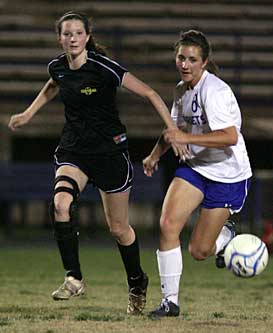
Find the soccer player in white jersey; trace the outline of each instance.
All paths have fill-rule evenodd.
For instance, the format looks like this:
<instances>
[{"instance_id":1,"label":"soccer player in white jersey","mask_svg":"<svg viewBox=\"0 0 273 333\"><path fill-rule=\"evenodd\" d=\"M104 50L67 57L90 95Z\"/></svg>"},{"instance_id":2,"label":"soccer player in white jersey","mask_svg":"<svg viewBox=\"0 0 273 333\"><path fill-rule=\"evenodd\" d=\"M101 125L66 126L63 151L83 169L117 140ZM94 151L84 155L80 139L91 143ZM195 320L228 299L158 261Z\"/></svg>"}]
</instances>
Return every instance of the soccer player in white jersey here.
<instances>
[{"instance_id":1,"label":"soccer player in white jersey","mask_svg":"<svg viewBox=\"0 0 273 333\"><path fill-rule=\"evenodd\" d=\"M227 244L234 236L234 225L227 221L230 215L241 210L246 198L252 173L243 137L241 133L241 117L240 110L235 97L231 89L227 84L214 74L217 67L210 58L211 51L209 43L203 33L193 30L182 33L175 45L176 66L181 78L176 88L176 92L172 109L172 118L180 129L174 130L166 128L151 153L143 160L144 171L147 176L152 176L153 172L157 170L160 157L166 152L173 143L184 145L183 156L175 173L164 200L160 222L160 242L157 257L160 278L161 282L162 300L158 308L151 312L152 316L162 317L167 316L178 316L180 311L178 297L180 279L183 267L183 262L179 236L192 213L198 207L199 213L189 243L189 252L195 260L203 260L212 255L216 255L216 264L219 268L224 267L223 253Z\"/></svg>"}]
</instances>

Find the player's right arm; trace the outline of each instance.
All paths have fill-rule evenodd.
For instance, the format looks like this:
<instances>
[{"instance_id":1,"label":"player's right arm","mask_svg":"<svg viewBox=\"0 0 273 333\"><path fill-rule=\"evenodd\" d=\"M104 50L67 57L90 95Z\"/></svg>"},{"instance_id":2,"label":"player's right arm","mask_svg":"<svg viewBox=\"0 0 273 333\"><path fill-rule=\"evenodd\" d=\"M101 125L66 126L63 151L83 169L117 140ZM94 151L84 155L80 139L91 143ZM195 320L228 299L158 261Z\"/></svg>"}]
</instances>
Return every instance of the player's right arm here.
<instances>
[{"instance_id":1,"label":"player's right arm","mask_svg":"<svg viewBox=\"0 0 273 333\"><path fill-rule=\"evenodd\" d=\"M160 159L161 156L164 155L171 146L172 145L164 141L164 139L163 135L161 135L158 140L152 151L143 161L143 166L144 172L146 176L151 177L156 170L157 172L158 167L158 163Z\"/></svg>"},{"instance_id":2,"label":"player's right arm","mask_svg":"<svg viewBox=\"0 0 273 333\"><path fill-rule=\"evenodd\" d=\"M146 176L150 177L152 176L154 172L158 170L158 163L161 157L162 156L166 153L171 146L171 144L165 141L164 138L164 131L163 131L152 151L143 161L143 166L144 172ZM185 161L190 155L187 145L181 145L180 148L180 159ZM179 126L178 132L180 128L181 129Z\"/></svg>"},{"instance_id":3,"label":"player's right arm","mask_svg":"<svg viewBox=\"0 0 273 333\"><path fill-rule=\"evenodd\" d=\"M30 120L41 108L55 97L59 91L59 87L55 81L54 81L50 78L41 90L37 96L31 104L24 112L11 116L8 126L13 131L28 123Z\"/></svg>"}]
</instances>

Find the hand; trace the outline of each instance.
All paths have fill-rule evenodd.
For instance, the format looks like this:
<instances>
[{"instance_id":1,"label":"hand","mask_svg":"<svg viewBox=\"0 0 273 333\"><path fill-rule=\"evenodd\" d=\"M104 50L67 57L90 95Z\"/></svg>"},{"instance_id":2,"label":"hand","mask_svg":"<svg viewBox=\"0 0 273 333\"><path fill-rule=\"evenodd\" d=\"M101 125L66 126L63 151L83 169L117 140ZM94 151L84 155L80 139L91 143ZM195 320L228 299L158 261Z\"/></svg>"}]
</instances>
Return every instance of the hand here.
<instances>
[{"instance_id":1,"label":"hand","mask_svg":"<svg viewBox=\"0 0 273 333\"><path fill-rule=\"evenodd\" d=\"M184 144L184 145L189 143L187 139L188 139L188 134L182 131L177 128L168 128L163 131L164 140L168 143L171 144Z\"/></svg>"},{"instance_id":2,"label":"hand","mask_svg":"<svg viewBox=\"0 0 273 333\"><path fill-rule=\"evenodd\" d=\"M8 126L12 131L14 131L18 128L22 127L24 125L29 121L31 117L25 112L11 116Z\"/></svg>"},{"instance_id":3,"label":"hand","mask_svg":"<svg viewBox=\"0 0 273 333\"><path fill-rule=\"evenodd\" d=\"M186 159L190 159L191 155L187 145L182 144L176 145L178 144L172 144L172 147L176 157L180 156L179 157L180 161L185 161Z\"/></svg>"},{"instance_id":4,"label":"hand","mask_svg":"<svg viewBox=\"0 0 273 333\"><path fill-rule=\"evenodd\" d=\"M185 161L186 159L190 158L190 153L188 149L187 142L187 134L176 128L170 128L163 131L163 135L164 139L167 143L171 144L174 152L176 156L179 156L181 160Z\"/></svg>"},{"instance_id":5,"label":"hand","mask_svg":"<svg viewBox=\"0 0 273 333\"><path fill-rule=\"evenodd\" d=\"M150 155L144 159L143 162L143 166L144 174L149 177L152 177L153 173L158 170L158 160L154 159L153 159L151 155Z\"/></svg>"}]
</instances>

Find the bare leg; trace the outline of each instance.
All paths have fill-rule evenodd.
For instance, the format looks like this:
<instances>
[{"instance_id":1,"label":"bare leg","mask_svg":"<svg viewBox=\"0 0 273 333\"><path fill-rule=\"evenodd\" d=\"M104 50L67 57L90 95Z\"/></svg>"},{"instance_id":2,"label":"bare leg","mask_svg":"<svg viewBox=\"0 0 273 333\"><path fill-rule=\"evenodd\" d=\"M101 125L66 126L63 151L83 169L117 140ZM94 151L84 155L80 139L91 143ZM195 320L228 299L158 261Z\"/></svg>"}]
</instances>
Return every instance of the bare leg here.
<instances>
[{"instance_id":1,"label":"bare leg","mask_svg":"<svg viewBox=\"0 0 273 333\"><path fill-rule=\"evenodd\" d=\"M196 207L198 207L203 199L203 194L195 187L186 181L182 179L178 178L174 178L169 188L164 200L160 222L160 251L166 251L180 246L180 242L179 237L182 230L188 219Z\"/></svg>"},{"instance_id":2,"label":"bare leg","mask_svg":"<svg viewBox=\"0 0 273 333\"><path fill-rule=\"evenodd\" d=\"M138 241L134 230L129 224L128 211L129 191L114 194L110 194L100 191L103 203L106 219L111 233L117 242L127 275L127 279L129 287L129 300L127 310L127 314L140 314L144 309L146 302L146 294L148 283L148 278L141 268L140 261L140 257Z\"/></svg>"},{"instance_id":3,"label":"bare leg","mask_svg":"<svg viewBox=\"0 0 273 333\"><path fill-rule=\"evenodd\" d=\"M160 222L160 248L157 252L157 256L158 266L161 283L162 301L159 307L151 313L151 315L162 316L177 316L179 313L178 299L180 278L182 273L183 267L182 252L180 246L180 234L193 210L198 207L203 199L203 193L198 189L183 179L178 178L174 178L169 188L164 200Z\"/></svg>"},{"instance_id":4,"label":"bare leg","mask_svg":"<svg viewBox=\"0 0 273 333\"><path fill-rule=\"evenodd\" d=\"M189 246L189 251L193 257L197 260L203 260L212 255L215 254L215 248L216 240L230 214L228 208L218 208L210 209L202 208L198 219L195 225L191 238Z\"/></svg>"}]
</instances>

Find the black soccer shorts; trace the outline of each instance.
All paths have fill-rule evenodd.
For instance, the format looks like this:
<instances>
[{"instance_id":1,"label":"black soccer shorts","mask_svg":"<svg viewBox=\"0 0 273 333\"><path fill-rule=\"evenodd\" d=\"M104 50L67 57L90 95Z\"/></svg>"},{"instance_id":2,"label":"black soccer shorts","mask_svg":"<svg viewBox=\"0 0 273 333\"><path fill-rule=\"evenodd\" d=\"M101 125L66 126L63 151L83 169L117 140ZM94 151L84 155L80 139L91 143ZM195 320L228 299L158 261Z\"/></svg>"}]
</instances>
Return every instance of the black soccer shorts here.
<instances>
[{"instance_id":1,"label":"black soccer shorts","mask_svg":"<svg viewBox=\"0 0 273 333\"><path fill-rule=\"evenodd\" d=\"M86 174L89 180L87 181L106 193L115 193L127 191L132 186L133 176L133 167L129 157L128 151L118 151L110 154L98 155L85 155L67 151L58 147L55 152L54 156L56 169L62 166L67 165L77 167Z\"/></svg>"}]
</instances>

